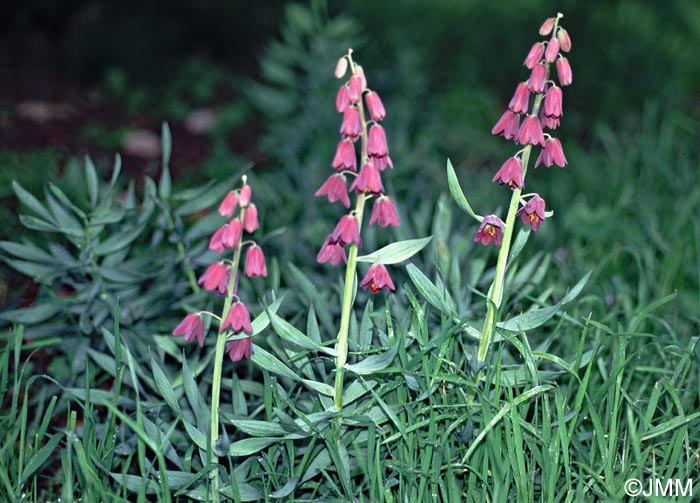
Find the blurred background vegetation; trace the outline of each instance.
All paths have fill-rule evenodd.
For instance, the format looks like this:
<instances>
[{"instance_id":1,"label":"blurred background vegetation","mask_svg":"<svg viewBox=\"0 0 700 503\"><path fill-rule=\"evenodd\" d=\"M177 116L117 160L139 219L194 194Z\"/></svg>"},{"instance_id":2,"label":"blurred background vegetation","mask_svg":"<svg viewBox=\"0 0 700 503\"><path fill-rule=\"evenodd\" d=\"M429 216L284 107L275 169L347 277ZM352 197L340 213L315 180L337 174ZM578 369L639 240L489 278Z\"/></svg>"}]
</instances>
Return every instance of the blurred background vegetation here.
<instances>
[{"instance_id":1,"label":"blurred background vegetation","mask_svg":"<svg viewBox=\"0 0 700 503\"><path fill-rule=\"evenodd\" d=\"M20 208L9 183L14 179L36 194L50 180L69 193L82 190L77 158L90 153L102 178L109 179L114 152L122 153L124 172L135 179L158 175L160 122L169 121L173 136L172 170L175 187L223 180L252 164L270 253L321 273L313 257L338 211L315 203L313 192L326 177L338 133L333 101L338 83L331 75L335 60L352 46L373 87L379 91L389 112L385 124L396 169L388 182L401 207L401 238L428 233L438 195L446 191L444 161L450 157L474 206L486 214L506 205L488 179L513 149L489 133L519 81L528 78L522 62L544 18L561 11L574 44L570 57L575 83L565 92L561 137L570 164L565 170L536 171L527 184L545 197L556 215L537 235L538 248L556 251L565 282L593 265L604 278L598 285L612 296L641 272L630 265L629 254L652 280L645 296L680 290L682 316L695 320L698 309L698 225L692 217L698 202L698 119L700 108L700 4L693 1L516 1L488 3L473 0L339 1L312 0L308 3L236 1L172 2L135 1L71 0L59 3L33 2L0 7L0 233L5 240L23 233L16 216ZM2 268L0 302L16 308L27 288L26 280ZM453 231L471 234L473 226L457 218Z\"/></svg>"}]
</instances>

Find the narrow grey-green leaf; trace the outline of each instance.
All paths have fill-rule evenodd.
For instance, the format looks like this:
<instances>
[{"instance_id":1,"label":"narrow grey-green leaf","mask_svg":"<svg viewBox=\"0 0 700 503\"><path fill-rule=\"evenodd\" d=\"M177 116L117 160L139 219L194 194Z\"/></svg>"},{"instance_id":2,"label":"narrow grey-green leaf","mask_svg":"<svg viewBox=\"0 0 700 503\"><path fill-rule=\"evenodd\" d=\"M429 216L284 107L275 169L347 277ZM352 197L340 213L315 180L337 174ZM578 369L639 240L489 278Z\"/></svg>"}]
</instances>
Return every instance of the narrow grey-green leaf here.
<instances>
[{"instance_id":1,"label":"narrow grey-green leaf","mask_svg":"<svg viewBox=\"0 0 700 503\"><path fill-rule=\"evenodd\" d=\"M0 319L14 323L21 323L30 325L40 323L49 319L62 310L65 306L54 304L40 304L40 305L17 309L0 313Z\"/></svg>"},{"instance_id":2,"label":"narrow grey-green leaf","mask_svg":"<svg viewBox=\"0 0 700 503\"><path fill-rule=\"evenodd\" d=\"M192 425L187 421L183 420L184 425L188 435L198 448L205 450L207 449L207 438L205 434Z\"/></svg>"},{"instance_id":3,"label":"narrow grey-green leaf","mask_svg":"<svg viewBox=\"0 0 700 503\"><path fill-rule=\"evenodd\" d=\"M398 351L399 346L398 337L393 346L387 351L380 354L372 355L368 357L356 364L351 364L345 365L347 369L356 374L370 374L384 369L388 367L394 359Z\"/></svg>"},{"instance_id":4,"label":"narrow grey-green leaf","mask_svg":"<svg viewBox=\"0 0 700 503\"><path fill-rule=\"evenodd\" d=\"M12 183L13 189L19 200L38 215L42 217L42 219L52 223L55 223L53 216L51 214L36 197L25 189L14 180Z\"/></svg>"},{"instance_id":5,"label":"narrow grey-green leaf","mask_svg":"<svg viewBox=\"0 0 700 503\"><path fill-rule=\"evenodd\" d=\"M561 302L565 304L570 302L578 296L590 277L592 272L591 270L580 279L575 286L571 288L561 301Z\"/></svg>"},{"instance_id":6,"label":"narrow grey-green leaf","mask_svg":"<svg viewBox=\"0 0 700 503\"><path fill-rule=\"evenodd\" d=\"M280 424L268 421L254 420L242 420L232 419L230 422L240 430L248 435L256 437L264 437L283 436L287 433Z\"/></svg>"},{"instance_id":7,"label":"narrow grey-green leaf","mask_svg":"<svg viewBox=\"0 0 700 503\"><path fill-rule=\"evenodd\" d=\"M451 163L450 159L447 159L447 172L448 184L451 194L457 205L474 218L479 221L483 221L483 217L476 215L469 203L460 186L457 176Z\"/></svg>"},{"instance_id":8,"label":"narrow grey-green leaf","mask_svg":"<svg viewBox=\"0 0 700 503\"><path fill-rule=\"evenodd\" d=\"M280 489L269 494L270 497L278 499L280 498L284 498L290 495L296 487L300 478L295 477L288 480L286 484Z\"/></svg>"},{"instance_id":9,"label":"narrow grey-green leaf","mask_svg":"<svg viewBox=\"0 0 700 503\"><path fill-rule=\"evenodd\" d=\"M408 259L424 248L431 240L432 236L423 238L399 241L388 245L372 253L358 257L357 260L361 262L381 263L386 265L398 263Z\"/></svg>"},{"instance_id":10,"label":"narrow grey-green leaf","mask_svg":"<svg viewBox=\"0 0 700 503\"><path fill-rule=\"evenodd\" d=\"M99 188L98 187L98 179L95 167L90 157L86 155L84 161L84 169L89 198L90 200L91 208L95 208L97 204Z\"/></svg>"},{"instance_id":11,"label":"narrow grey-green leaf","mask_svg":"<svg viewBox=\"0 0 700 503\"><path fill-rule=\"evenodd\" d=\"M183 415L181 409L173 391L170 380L168 379L163 371L152 356L151 361L152 370L156 386L162 397L171 409L179 415Z\"/></svg>"},{"instance_id":12,"label":"narrow grey-green leaf","mask_svg":"<svg viewBox=\"0 0 700 503\"><path fill-rule=\"evenodd\" d=\"M52 436L50 440L31 457L27 463L27 464L22 472L19 483L21 487L34 473L44 465L46 461L63 437L62 433L57 433Z\"/></svg>"},{"instance_id":13,"label":"narrow grey-green leaf","mask_svg":"<svg viewBox=\"0 0 700 503\"><path fill-rule=\"evenodd\" d=\"M116 153L114 162L112 175L110 181L110 188L114 187L118 179L121 169L121 158L119 154L117 154Z\"/></svg>"},{"instance_id":14,"label":"narrow grey-green leaf","mask_svg":"<svg viewBox=\"0 0 700 503\"><path fill-rule=\"evenodd\" d=\"M264 369L281 376L304 383L307 386L323 394L330 396L334 396L334 388L327 384L302 378L296 374L287 366L276 357L253 343L253 353L250 360Z\"/></svg>"},{"instance_id":15,"label":"narrow grey-green leaf","mask_svg":"<svg viewBox=\"0 0 700 503\"><path fill-rule=\"evenodd\" d=\"M268 311L268 316L270 320L272 327L281 338L293 344L302 348L324 352L332 356L336 356L337 352L332 348L324 347L316 343L291 324L270 311Z\"/></svg>"},{"instance_id":16,"label":"narrow grey-green leaf","mask_svg":"<svg viewBox=\"0 0 700 503\"><path fill-rule=\"evenodd\" d=\"M497 323L497 327L506 330L513 332L527 331L533 329L542 325L555 315L561 308L564 302L560 302L552 306L533 310L514 317L502 322Z\"/></svg>"},{"instance_id":17,"label":"narrow grey-green leaf","mask_svg":"<svg viewBox=\"0 0 700 503\"><path fill-rule=\"evenodd\" d=\"M429 303L445 314L453 317L457 316L455 303L450 297L446 297L414 264L410 263L405 266L409 276L419 292Z\"/></svg>"},{"instance_id":18,"label":"narrow grey-green leaf","mask_svg":"<svg viewBox=\"0 0 700 503\"><path fill-rule=\"evenodd\" d=\"M167 122L163 122L161 130L162 156L162 163L163 167L168 166L170 161L172 145L172 139L170 130L169 126Z\"/></svg>"},{"instance_id":19,"label":"narrow grey-green leaf","mask_svg":"<svg viewBox=\"0 0 700 503\"><path fill-rule=\"evenodd\" d=\"M98 255L107 255L118 251L130 245L135 240L136 240L143 231L144 225L138 225L138 226L130 228L116 234L110 236L99 244L95 246L95 253Z\"/></svg>"},{"instance_id":20,"label":"narrow grey-green leaf","mask_svg":"<svg viewBox=\"0 0 700 503\"><path fill-rule=\"evenodd\" d=\"M231 444L228 452L230 456L248 456L257 452L265 448L273 443L283 440L279 438L257 437L252 438L248 438L237 441Z\"/></svg>"}]
</instances>

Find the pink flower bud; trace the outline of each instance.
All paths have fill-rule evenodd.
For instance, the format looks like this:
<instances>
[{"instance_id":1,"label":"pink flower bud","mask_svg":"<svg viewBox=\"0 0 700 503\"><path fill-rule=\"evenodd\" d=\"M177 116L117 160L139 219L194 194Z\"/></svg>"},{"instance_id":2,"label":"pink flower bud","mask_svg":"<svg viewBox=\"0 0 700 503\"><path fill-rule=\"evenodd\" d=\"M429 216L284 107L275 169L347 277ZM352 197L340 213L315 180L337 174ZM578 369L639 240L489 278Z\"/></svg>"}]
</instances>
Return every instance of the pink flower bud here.
<instances>
[{"instance_id":1,"label":"pink flower bud","mask_svg":"<svg viewBox=\"0 0 700 503\"><path fill-rule=\"evenodd\" d=\"M365 101L371 118L375 121L380 121L384 119L386 115L385 109L381 100L378 94L373 91L371 91L365 95Z\"/></svg>"},{"instance_id":2,"label":"pink flower bud","mask_svg":"<svg viewBox=\"0 0 700 503\"><path fill-rule=\"evenodd\" d=\"M344 112L343 118L340 129L340 134L344 137L349 138L354 141L358 138L361 132L362 128L358 109L354 107L348 107Z\"/></svg>"},{"instance_id":3,"label":"pink flower bud","mask_svg":"<svg viewBox=\"0 0 700 503\"><path fill-rule=\"evenodd\" d=\"M516 90L513 97L510 102L508 108L512 111L516 113L527 113L529 105L529 97L530 93L528 89L526 84L521 82L517 85Z\"/></svg>"},{"instance_id":4,"label":"pink flower bud","mask_svg":"<svg viewBox=\"0 0 700 503\"><path fill-rule=\"evenodd\" d=\"M258 218L258 213L255 204L252 203L246 207L244 211L243 222L243 227L247 233L252 233L258 229L259 225Z\"/></svg>"},{"instance_id":5,"label":"pink flower bud","mask_svg":"<svg viewBox=\"0 0 700 503\"><path fill-rule=\"evenodd\" d=\"M528 69L531 69L541 61L544 53L544 47L542 43L535 43L531 48L523 63Z\"/></svg>"},{"instance_id":6,"label":"pink flower bud","mask_svg":"<svg viewBox=\"0 0 700 503\"><path fill-rule=\"evenodd\" d=\"M349 169L356 172L357 167L357 163L354 145L350 140L344 139L339 142L336 151L332 164L333 167L338 170Z\"/></svg>"},{"instance_id":7,"label":"pink flower bud","mask_svg":"<svg viewBox=\"0 0 700 503\"><path fill-rule=\"evenodd\" d=\"M556 67L559 81L561 86L566 86L572 84L572 71L568 59L565 57L560 57L556 62Z\"/></svg>"},{"instance_id":8,"label":"pink flower bud","mask_svg":"<svg viewBox=\"0 0 700 503\"><path fill-rule=\"evenodd\" d=\"M544 64L536 64L532 69L530 77L527 82L528 87L532 93L540 93L544 92L547 69Z\"/></svg>"},{"instance_id":9,"label":"pink flower bud","mask_svg":"<svg viewBox=\"0 0 700 503\"><path fill-rule=\"evenodd\" d=\"M381 263L377 263L370 267L369 271L360 283L360 287L364 289L369 289L374 294L378 293L381 289L394 291L395 289L393 282L385 266Z\"/></svg>"},{"instance_id":10,"label":"pink flower bud","mask_svg":"<svg viewBox=\"0 0 700 503\"><path fill-rule=\"evenodd\" d=\"M222 244L227 248L235 248L240 241L242 235L243 227L241 222L237 219L232 219L228 224L224 226L224 231L221 240Z\"/></svg>"},{"instance_id":11,"label":"pink flower bud","mask_svg":"<svg viewBox=\"0 0 700 503\"><path fill-rule=\"evenodd\" d=\"M563 115L563 107L562 103L563 97L561 88L554 85L547 91L544 102L544 115L550 117L557 118Z\"/></svg>"},{"instance_id":12,"label":"pink flower bud","mask_svg":"<svg viewBox=\"0 0 700 503\"><path fill-rule=\"evenodd\" d=\"M203 323L200 316L195 313L188 313L184 319L176 327L173 331L173 336L184 336L186 344L197 338L200 347L203 347Z\"/></svg>"},{"instance_id":13,"label":"pink flower bud","mask_svg":"<svg viewBox=\"0 0 700 503\"><path fill-rule=\"evenodd\" d=\"M388 150L384 128L381 125L375 124L370 128L368 142L368 155L370 156L383 157L388 155Z\"/></svg>"},{"instance_id":14,"label":"pink flower bud","mask_svg":"<svg viewBox=\"0 0 700 503\"><path fill-rule=\"evenodd\" d=\"M547 36L552 30L554 26L555 22L555 18L549 18L544 21L539 30L539 34L542 36Z\"/></svg>"},{"instance_id":15,"label":"pink flower bud","mask_svg":"<svg viewBox=\"0 0 700 503\"><path fill-rule=\"evenodd\" d=\"M571 40L568 33L565 29L560 27L557 32L557 38L560 44L561 50L568 53L571 49Z\"/></svg>"},{"instance_id":16,"label":"pink flower bud","mask_svg":"<svg viewBox=\"0 0 700 503\"><path fill-rule=\"evenodd\" d=\"M239 195L239 203L242 208L246 207L250 202L252 195L252 189L250 185L245 184L241 187Z\"/></svg>"},{"instance_id":17,"label":"pink flower bud","mask_svg":"<svg viewBox=\"0 0 700 503\"><path fill-rule=\"evenodd\" d=\"M361 90L364 91L367 87L367 81L363 70L361 66L357 66L355 70L353 75L355 76L359 76L360 77L361 85Z\"/></svg>"},{"instance_id":18,"label":"pink flower bud","mask_svg":"<svg viewBox=\"0 0 700 503\"><path fill-rule=\"evenodd\" d=\"M554 62L559 52L560 46L559 40L553 36L547 46L545 53L545 60L548 64Z\"/></svg>"},{"instance_id":19,"label":"pink flower bud","mask_svg":"<svg viewBox=\"0 0 700 503\"><path fill-rule=\"evenodd\" d=\"M199 285L203 285L205 289L211 291L215 290L222 295L227 293L229 278L229 271L227 266L219 262L215 262L209 266L203 275L199 278L198 283Z\"/></svg>"},{"instance_id":20,"label":"pink flower bud","mask_svg":"<svg viewBox=\"0 0 700 503\"><path fill-rule=\"evenodd\" d=\"M339 113L343 113L347 109L350 104L350 99L348 86L344 85L339 88L336 98L336 109Z\"/></svg>"},{"instance_id":21,"label":"pink flower bud","mask_svg":"<svg viewBox=\"0 0 700 503\"><path fill-rule=\"evenodd\" d=\"M326 195L330 203L340 200L347 209L350 205L348 194L346 177L341 174L337 173L330 176L319 189L315 192L315 196L321 196Z\"/></svg>"},{"instance_id":22,"label":"pink flower bud","mask_svg":"<svg viewBox=\"0 0 700 503\"><path fill-rule=\"evenodd\" d=\"M237 191L230 191L225 197L219 207L218 211L222 216L226 217L230 217L235 209L238 203L239 196Z\"/></svg>"},{"instance_id":23,"label":"pink flower bud","mask_svg":"<svg viewBox=\"0 0 700 503\"><path fill-rule=\"evenodd\" d=\"M344 76L346 72L348 67L348 63L347 58L344 56L337 61L334 72L335 77L339 79L343 77Z\"/></svg>"},{"instance_id":24,"label":"pink flower bud","mask_svg":"<svg viewBox=\"0 0 700 503\"><path fill-rule=\"evenodd\" d=\"M254 244L247 249L245 260L245 267L244 272L246 276L250 277L261 276L266 277L267 273L266 264L262 248Z\"/></svg>"},{"instance_id":25,"label":"pink flower bud","mask_svg":"<svg viewBox=\"0 0 700 503\"><path fill-rule=\"evenodd\" d=\"M210 240L209 245L209 249L218 252L216 253L221 253L224 251L225 247L222 241L224 233L228 225L224 225L215 231Z\"/></svg>"},{"instance_id":26,"label":"pink flower bud","mask_svg":"<svg viewBox=\"0 0 700 503\"><path fill-rule=\"evenodd\" d=\"M353 75L349 80L348 86L349 90L349 98L352 103L358 103L361 98L363 89L361 77L358 75Z\"/></svg>"}]
</instances>

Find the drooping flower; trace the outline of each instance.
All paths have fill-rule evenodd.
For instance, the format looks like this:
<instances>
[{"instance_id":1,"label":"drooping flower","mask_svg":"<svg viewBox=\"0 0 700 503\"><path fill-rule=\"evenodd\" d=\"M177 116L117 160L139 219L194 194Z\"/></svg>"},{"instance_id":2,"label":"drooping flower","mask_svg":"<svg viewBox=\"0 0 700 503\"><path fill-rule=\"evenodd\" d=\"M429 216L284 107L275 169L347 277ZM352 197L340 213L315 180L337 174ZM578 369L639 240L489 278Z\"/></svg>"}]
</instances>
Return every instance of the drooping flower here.
<instances>
[{"instance_id":1,"label":"drooping flower","mask_svg":"<svg viewBox=\"0 0 700 503\"><path fill-rule=\"evenodd\" d=\"M238 301L231 306L225 319L221 326L220 331L222 331L229 327L231 328L234 333L244 331L248 333L252 333L252 329L248 307L243 302Z\"/></svg>"},{"instance_id":2,"label":"drooping flower","mask_svg":"<svg viewBox=\"0 0 700 503\"><path fill-rule=\"evenodd\" d=\"M241 208L244 208L250 203L252 195L252 189L250 185L244 184L241 188L239 194L239 203Z\"/></svg>"},{"instance_id":3,"label":"drooping flower","mask_svg":"<svg viewBox=\"0 0 700 503\"><path fill-rule=\"evenodd\" d=\"M262 248L254 244L248 248L246 252L244 274L249 277L261 276L266 277L267 273L266 264Z\"/></svg>"},{"instance_id":4,"label":"drooping flower","mask_svg":"<svg viewBox=\"0 0 700 503\"><path fill-rule=\"evenodd\" d=\"M315 196L321 196L326 195L330 203L340 200L346 208L349 208L350 204L348 193L346 177L339 173L335 173L328 178L319 189L315 192Z\"/></svg>"},{"instance_id":5,"label":"drooping flower","mask_svg":"<svg viewBox=\"0 0 700 503\"><path fill-rule=\"evenodd\" d=\"M332 266L337 266L342 261L347 263L347 258L343 244L343 243L333 240L330 235L326 239L322 247L317 255L317 262L320 263L330 262Z\"/></svg>"},{"instance_id":6,"label":"drooping flower","mask_svg":"<svg viewBox=\"0 0 700 503\"><path fill-rule=\"evenodd\" d=\"M347 109L350 104L350 98L349 93L348 86L344 85L340 87L336 96L336 109L339 113L343 113Z\"/></svg>"},{"instance_id":7,"label":"drooping flower","mask_svg":"<svg viewBox=\"0 0 700 503\"><path fill-rule=\"evenodd\" d=\"M335 228L332 232L330 236L333 241L340 242L344 244L355 244L361 247L361 240L359 232L359 223L357 217L353 214L342 216Z\"/></svg>"},{"instance_id":8,"label":"drooping flower","mask_svg":"<svg viewBox=\"0 0 700 503\"><path fill-rule=\"evenodd\" d=\"M544 47L542 43L535 43L531 48L523 63L528 69L532 70L534 66L538 64L541 60L543 56L544 52Z\"/></svg>"},{"instance_id":9,"label":"drooping flower","mask_svg":"<svg viewBox=\"0 0 700 503\"><path fill-rule=\"evenodd\" d=\"M251 202L245 209L243 215L243 227L247 233L252 233L258 229L259 225L257 208L255 204Z\"/></svg>"},{"instance_id":10,"label":"drooping flower","mask_svg":"<svg viewBox=\"0 0 700 503\"><path fill-rule=\"evenodd\" d=\"M545 202L539 195L535 194L523 207L519 209L516 215L521 217L523 224L530 226L533 231L537 231L545 218Z\"/></svg>"},{"instance_id":11,"label":"drooping flower","mask_svg":"<svg viewBox=\"0 0 700 503\"><path fill-rule=\"evenodd\" d=\"M492 134L504 136L508 140L516 138L520 129L519 115L510 110L506 110L491 130Z\"/></svg>"},{"instance_id":12,"label":"drooping flower","mask_svg":"<svg viewBox=\"0 0 700 503\"><path fill-rule=\"evenodd\" d=\"M562 103L563 99L562 91L561 87L552 85L546 93L544 101L544 107L543 111L546 116L557 118L563 115L563 107Z\"/></svg>"},{"instance_id":13,"label":"drooping flower","mask_svg":"<svg viewBox=\"0 0 700 503\"><path fill-rule=\"evenodd\" d=\"M382 193L384 190L379 170L374 165L371 160L363 165L360 172L351 185L350 191L356 190L359 193L364 192L368 192L376 194Z\"/></svg>"},{"instance_id":14,"label":"drooping flower","mask_svg":"<svg viewBox=\"0 0 700 503\"><path fill-rule=\"evenodd\" d=\"M218 211L222 216L226 217L230 217L235 209L238 203L239 197L238 191L230 191L224 198L218 209Z\"/></svg>"},{"instance_id":15,"label":"drooping flower","mask_svg":"<svg viewBox=\"0 0 700 503\"><path fill-rule=\"evenodd\" d=\"M184 336L185 342L188 343L197 338L200 347L203 347L203 323L201 317L195 313L188 313L184 319L179 323L173 331L173 336Z\"/></svg>"},{"instance_id":16,"label":"drooping flower","mask_svg":"<svg viewBox=\"0 0 700 503\"><path fill-rule=\"evenodd\" d=\"M554 62L559 52L560 46L560 42L556 37L552 37L549 42L545 51L545 60L548 64Z\"/></svg>"},{"instance_id":17,"label":"drooping flower","mask_svg":"<svg viewBox=\"0 0 700 503\"><path fill-rule=\"evenodd\" d=\"M253 353L252 341L250 337L232 340L227 342L225 347L225 351L228 352L230 358L233 363L245 358L249 360Z\"/></svg>"},{"instance_id":18,"label":"drooping flower","mask_svg":"<svg viewBox=\"0 0 700 503\"><path fill-rule=\"evenodd\" d=\"M347 70L348 66L348 59L344 56L337 61L336 66L334 70L334 74L336 78L340 79L344 76Z\"/></svg>"},{"instance_id":19,"label":"drooping flower","mask_svg":"<svg viewBox=\"0 0 700 503\"><path fill-rule=\"evenodd\" d=\"M338 143L335 155L332 164L333 167L338 170L349 169L356 172L357 167L357 163L354 145L349 139L343 139Z\"/></svg>"},{"instance_id":20,"label":"drooping flower","mask_svg":"<svg viewBox=\"0 0 700 503\"><path fill-rule=\"evenodd\" d=\"M517 113L527 113L529 104L529 100L530 92L526 84L522 82L517 85L514 95L509 103L508 107L512 112Z\"/></svg>"},{"instance_id":21,"label":"drooping flower","mask_svg":"<svg viewBox=\"0 0 700 503\"><path fill-rule=\"evenodd\" d=\"M383 157L388 155L388 150L385 132L384 128L380 125L376 124L370 128L368 138L368 156Z\"/></svg>"},{"instance_id":22,"label":"drooping flower","mask_svg":"<svg viewBox=\"0 0 700 503\"><path fill-rule=\"evenodd\" d=\"M565 167L568 163L564 154L561 142L556 138L551 138L546 141L544 149L540 153L535 163L535 169L542 163L549 168L553 163L560 167Z\"/></svg>"},{"instance_id":23,"label":"drooping flower","mask_svg":"<svg viewBox=\"0 0 700 503\"><path fill-rule=\"evenodd\" d=\"M493 242L496 246L500 246L503 234L503 230L504 224L500 218L494 215L489 215L484 217L474 239L474 242L479 242L485 246Z\"/></svg>"},{"instance_id":24,"label":"drooping flower","mask_svg":"<svg viewBox=\"0 0 700 503\"><path fill-rule=\"evenodd\" d=\"M238 244L242 236L243 228L241 221L238 219L232 219L228 224L224 226L224 231L221 240L222 244L227 248L235 248Z\"/></svg>"},{"instance_id":25,"label":"drooping flower","mask_svg":"<svg viewBox=\"0 0 700 503\"><path fill-rule=\"evenodd\" d=\"M354 141L358 138L361 132L361 122L358 109L353 106L346 108L343 114L343 118L340 129L341 135Z\"/></svg>"},{"instance_id":26,"label":"drooping flower","mask_svg":"<svg viewBox=\"0 0 700 503\"><path fill-rule=\"evenodd\" d=\"M511 157L505 161L494 177L492 181L502 185L507 184L511 190L523 187L522 167L521 162L517 157Z\"/></svg>"},{"instance_id":27,"label":"drooping flower","mask_svg":"<svg viewBox=\"0 0 700 503\"><path fill-rule=\"evenodd\" d=\"M383 195L375 200L373 207L369 224L371 226L377 221L382 228L390 225L394 227L398 227L400 223L399 217L392 199L387 196Z\"/></svg>"},{"instance_id":28,"label":"drooping flower","mask_svg":"<svg viewBox=\"0 0 700 503\"><path fill-rule=\"evenodd\" d=\"M380 263L378 263L371 266L368 272L360 283L360 287L364 289L369 289L374 294L378 293L381 289L394 291L395 289L393 282L385 266Z\"/></svg>"},{"instance_id":29,"label":"drooping flower","mask_svg":"<svg viewBox=\"0 0 700 503\"><path fill-rule=\"evenodd\" d=\"M557 38L560 43L561 50L568 53L571 49L571 40L569 36L567 31L563 28L559 27L557 31Z\"/></svg>"},{"instance_id":30,"label":"drooping flower","mask_svg":"<svg viewBox=\"0 0 700 503\"><path fill-rule=\"evenodd\" d=\"M545 20L541 26L539 30L539 34L542 36L547 36L552 30L554 26L556 20L552 17Z\"/></svg>"},{"instance_id":31,"label":"drooping flower","mask_svg":"<svg viewBox=\"0 0 700 503\"><path fill-rule=\"evenodd\" d=\"M535 116L529 115L524 120L522 124L518 135L517 142L522 145L532 144L544 146L545 142L540 122Z\"/></svg>"},{"instance_id":32,"label":"drooping flower","mask_svg":"<svg viewBox=\"0 0 700 503\"><path fill-rule=\"evenodd\" d=\"M532 93L541 93L544 91L547 71L545 65L541 63L534 66L531 71L531 74L527 82L528 87Z\"/></svg>"},{"instance_id":33,"label":"drooping flower","mask_svg":"<svg viewBox=\"0 0 700 503\"><path fill-rule=\"evenodd\" d=\"M363 88L363 84L360 75L354 74L349 80L348 86L349 90L349 98L352 103L358 103L361 99Z\"/></svg>"},{"instance_id":34,"label":"drooping flower","mask_svg":"<svg viewBox=\"0 0 700 503\"><path fill-rule=\"evenodd\" d=\"M572 71L568 59L560 56L556 62L556 66L559 82L561 86L569 86L572 82Z\"/></svg>"},{"instance_id":35,"label":"drooping flower","mask_svg":"<svg viewBox=\"0 0 700 503\"><path fill-rule=\"evenodd\" d=\"M560 126L560 119L557 117L548 116L543 114L540 118L540 123L542 128L555 129Z\"/></svg>"},{"instance_id":36,"label":"drooping flower","mask_svg":"<svg viewBox=\"0 0 700 503\"><path fill-rule=\"evenodd\" d=\"M220 262L215 262L210 265L202 276L198 279L198 284L203 286L206 290L212 291L215 290L222 295L227 293L229 278L229 270L227 266Z\"/></svg>"},{"instance_id":37,"label":"drooping flower","mask_svg":"<svg viewBox=\"0 0 700 503\"><path fill-rule=\"evenodd\" d=\"M381 121L385 118L386 114L385 109L381 100L378 94L373 91L369 91L365 96L365 102L367 106L370 116L374 121Z\"/></svg>"},{"instance_id":38,"label":"drooping flower","mask_svg":"<svg viewBox=\"0 0 700 503\"><path fill-rule=\"evenodd\" d=\"M226 230L227 226L226 224L215 231L210 240L209 245L209 249L215 251L220 254L224 251L225 247L223 243L223 235Z\"/></svg>"}]
</instances>

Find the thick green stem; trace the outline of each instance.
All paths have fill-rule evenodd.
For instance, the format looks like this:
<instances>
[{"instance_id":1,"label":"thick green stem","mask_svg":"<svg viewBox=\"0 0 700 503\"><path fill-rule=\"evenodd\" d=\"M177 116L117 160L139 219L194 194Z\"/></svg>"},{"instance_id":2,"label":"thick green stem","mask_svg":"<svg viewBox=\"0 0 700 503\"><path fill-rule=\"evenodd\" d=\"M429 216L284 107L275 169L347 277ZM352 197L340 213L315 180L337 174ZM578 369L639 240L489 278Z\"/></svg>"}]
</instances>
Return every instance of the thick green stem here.
<instances>
[{"instance_id":1,"label":"thick green stem","mask_svg":"<svg viewBox=\"0 0 700 503\"><path fill-rule=\"evenodd\" d=\"M338 411L342 409L343 400L344 368L347 361L349 328L354 298L354 293L358 248L357 244L352 244L349 250L345 278L341 310L341 321L336 346L337 355L336 360L336 366L334 400L334 408ZM360 158L361 164L367 159L368 135L362 98L357 105L361 123L361 154ZM358 222L358 234L361 230L364 208L366 197L365 193L359 193L357 199L355 209L355 216ZM352 50L349 51L347 56L350 64L350 68L354 71L356 67L352 59Z\"/></svg>"},{"instance_id":2,"label":"thick green stem","mask_svg":"<svg viewBox=\"0 0 700 503\"><path fill-rule=\"evenodd\" d=\"M220 502L219 491L218 457L216 450L219 439L219 409L223 363L226 341L229 332L220 330L217 336L214 361L214 369L212 379L211 414L210 431L210 463L212 467L211 475L212 483L212 503ZM238 270L244 240L240 239L234 253L226 297L220 323L223 324L233 303L233 299L236 294L235 290ZM243 209L241 209L241 221L243 217Z\"/></svg>"},{"instance_id":3,"label":"thick green stem","mask_svg":"<svg viewBox=\"0 0 700 503\"><path fill-rule=\"evenodd\" d=\"M497 312L500 307L503 295L505 275L516 218L522 189L518 188L513 190L504 227L501 245L498 256L495 274L489 293L487 301L488 305L486 317L477 354L477 362L481 363L485 361L497 320ZM522 171L523 182L526 176L532 145L528 144L524 149L521 157ZM537 116L544 94L538 94L535 99L532 110L531 115Z\"/></svg>"}]
</instances>

